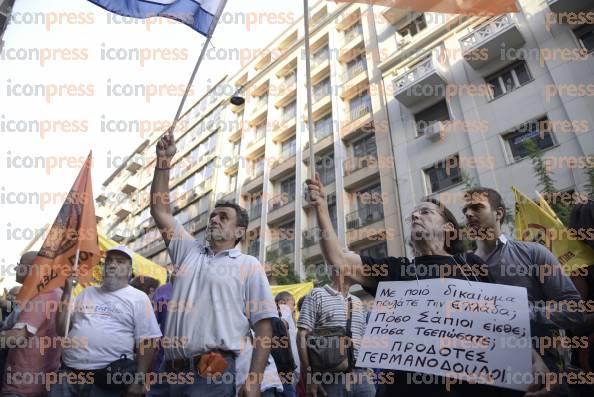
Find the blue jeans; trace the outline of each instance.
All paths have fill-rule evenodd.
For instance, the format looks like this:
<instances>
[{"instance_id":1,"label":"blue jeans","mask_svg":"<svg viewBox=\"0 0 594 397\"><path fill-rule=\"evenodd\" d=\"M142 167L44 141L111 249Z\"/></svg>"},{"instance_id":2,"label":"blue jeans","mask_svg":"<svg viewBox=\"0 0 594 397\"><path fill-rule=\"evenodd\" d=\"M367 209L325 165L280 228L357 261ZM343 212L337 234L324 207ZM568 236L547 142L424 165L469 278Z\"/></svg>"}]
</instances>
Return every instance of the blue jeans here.
<instances>
[{"instance_id":1,"label":"blue jeans","mask_svg":"<svg viewBox=\"0 0 594 397\"><path fill-rule=\"evenodd\" d=\"M285 397L296 397L296 394L295 385L290 383L283 383L283 391L282 396Z\"/></svg>"},{"instance_id":2,"label":"blue jeans","mask_svg":"<svg viewBox=\"0 0 594 397\"><path fill-rule=\"evenodd\" d=\"M236 392L235 381L236 372L235 363L235 358L231 356L225 356L228 365L223 374L216 377L201 377L196 370L196 365L193 365L193 370L185 372L170 372L162 371L152 374L157 379L153 379L158 383L151 382L150 389L146 397L235 397Z\"/></svg>"},{"instance_id":3,"label":"blue jeans","mask_svg":"<svg viewBox=\"0 0 594 397\"><path fill-rule=\"evenodd\" d=\"M375 397L376 391L373 380L369 375L368 369L359 368L355 368L351 373L347 374L344 373L332 374L327 373L313 380L316 383L321 384L328 397Z\"/></svg>"}]
</instances>

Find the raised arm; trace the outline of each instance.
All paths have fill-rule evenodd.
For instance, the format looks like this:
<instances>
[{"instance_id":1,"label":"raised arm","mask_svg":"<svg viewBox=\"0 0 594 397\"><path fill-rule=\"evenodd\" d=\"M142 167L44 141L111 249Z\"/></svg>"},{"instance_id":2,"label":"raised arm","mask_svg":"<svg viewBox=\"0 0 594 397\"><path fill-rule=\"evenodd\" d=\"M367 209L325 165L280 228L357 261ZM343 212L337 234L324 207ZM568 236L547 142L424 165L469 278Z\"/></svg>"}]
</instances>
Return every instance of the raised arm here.
<instances>
[{"instance_id":1,"label":"raised arm","mask_svg":"<svg viewBox=\"0 0 594 397\"><path fill-rule=\"evenodd\" d=\"M342 273L354 282L366 287L377 287L378 279L364 276L363 265L360 255L349 252L346 248L341 246L332 224L325 195L320 181L319 174L316 173L315 180L306 179L310 199L310 203L314 206L321 234L320 243L322 253L326 262L331 265L339 267Z\"/></svg>"},{"instance_id":2,"label":"raised arm","mask_svg":"<svg viewBox=\"0 0 594 397\"><path fill-rule=\"evenodd\" d=\"M151 191L150 212L156 224L159 229L166 244L168 246L174 231L175 223L170 206L169 186L170 170L173 158L176 152L175 140L171 128L158 142L156 148L157 157L153 181L151 187Z\"/></svg>"}]
</instances>

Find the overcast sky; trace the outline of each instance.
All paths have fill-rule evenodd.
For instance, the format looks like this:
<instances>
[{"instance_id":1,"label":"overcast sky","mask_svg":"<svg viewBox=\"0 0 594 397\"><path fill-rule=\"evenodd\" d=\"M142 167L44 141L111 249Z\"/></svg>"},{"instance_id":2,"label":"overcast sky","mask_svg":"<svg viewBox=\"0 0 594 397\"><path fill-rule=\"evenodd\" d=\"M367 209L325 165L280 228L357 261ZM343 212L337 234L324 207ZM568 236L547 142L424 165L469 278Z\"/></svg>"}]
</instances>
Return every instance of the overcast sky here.
<instances>
[{"instance_id":1,"label":"overcast sky","mask_svg":"<svg viewBox=\"0 0 594 397\"><path fill-rule=\"evenodd\" d=\"M69 190L83 160L91 149L95 159L92 175L95 196L104 181L127 155L142 142L141 134L134 132L105 131L105 126L114 124L111 120L144 120L152 125L172 120L205 38L186 26L169 20L153 18L148 23L138 20L123 19L83 0L17 0L13 9L13 20L4 34L4 47L0 62L0 167L2 178L0 185L0 263L5 279L1 286L11 286L13 275L6 274L18 260L20 252L35 229L53 221L62 203L59 197L44 206L36 202L38 193L57 197ZM229 0L222 20L215 32L213 40L214 53L222 59L206 59L198 74L193 99L199 97L209 83L216 81L226 73L233 74L241 67L232 50L238 48L254 53L268 44L302 14L303 3L299 0ZM135 59L106 59L128 53L137 47L151 56L142 62ZM137 91L138 95L128 96L116 95L123 89ZM51 130L41 133L34 124L39 121ZM8 200L22 200L26 197L27 203L9 204ZM156 95L143 95L139 87ZM189 97L186 108L194 103Z\"/></svg>"}]
</instances>

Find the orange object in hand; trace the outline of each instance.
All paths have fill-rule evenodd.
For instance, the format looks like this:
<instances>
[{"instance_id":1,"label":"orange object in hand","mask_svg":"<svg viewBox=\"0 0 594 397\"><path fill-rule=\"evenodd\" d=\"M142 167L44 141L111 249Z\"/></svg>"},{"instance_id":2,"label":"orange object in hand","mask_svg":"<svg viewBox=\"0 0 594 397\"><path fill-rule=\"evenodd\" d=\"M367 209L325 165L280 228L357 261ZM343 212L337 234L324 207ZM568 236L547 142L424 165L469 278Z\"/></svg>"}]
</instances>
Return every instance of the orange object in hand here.
<instances>
[{"instance_id":1,"label":"orange object in hand","mask_svg":"<svg viewBox=\"0 0 594 397\"><path fill-rule=\"evenodd\" d=\"M220 354L215 352L211 352L206 354L201 355L198 365L198 372L201 377L213 376L217 376L222 375L224 371L228 366L227 362L224 357Z\"/></svg>"}]
</instances>

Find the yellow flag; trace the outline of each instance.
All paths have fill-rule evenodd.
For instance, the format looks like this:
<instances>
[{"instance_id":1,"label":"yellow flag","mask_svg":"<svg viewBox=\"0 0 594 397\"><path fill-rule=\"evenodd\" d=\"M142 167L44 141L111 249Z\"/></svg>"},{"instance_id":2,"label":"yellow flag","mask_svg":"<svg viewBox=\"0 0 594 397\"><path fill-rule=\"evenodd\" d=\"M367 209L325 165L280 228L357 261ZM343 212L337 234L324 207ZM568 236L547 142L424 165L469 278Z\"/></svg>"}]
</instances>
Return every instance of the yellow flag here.
<instances>
[{"instance_id":1,"label":"yellow flag","mask_svg":"<svg viewBox=\"0 0 594 397\"><path fill-rule=\"evenodd\" d=\"M573 230L568 230L557 217L548 211L554 211L545 203L547 209L541 207L527 197L516 188L512 186L516 201L515 208L515 232L517 240L538 242L548 248L558 259L561 265L567 274L577 269L588 266L594 263L594 251L582 241L583 237ZM541 196L541 202L544 201Z\"/></svg>"},{"instance_id":2,"label":"yellow flag","mask_svg":"<svg viewBox=\"0 0 594 397\"><path fill-rule=\"evenodd\" d=\"M133 272L134 276L147 276L157 279L161 285L166 282L167 272L165 268L151 261L136 253L133 253ZM119 244L100 233L98 233L99 248L101 252L101 262L92 269L92 277L90 281L90 285L99 285L102 281L102 272L104 253L109 249L119 245ZM73 296L78 295L86 285L77 284L73 292Z\"/></svg>"},{"instance_id":3,"label":"yellow flag","mask_svg":"<svg viewBox=\"0 0 594 397\"><path fill-rule=\"evenodd\" d=\"M538 204L544 211L557 221L561 223L561 222L557 215L554 211L549 205L547 201L544 198L539 192L536 192L537 195L539 200Z\"/></svg>"},{"instance_id":4,"label":"yellow flag","mask_svg":"<svg viewBox=\"0 0 594 397\"><path fill-rule=\"evenodd\" d=\"M296 302L302 297L309 293L314 286L313 282L308 282L304 283L285 285L270 285L273 297L277 295L277 294L281 292L286 291L292 294Z\"/></svg>"}]
</instances>

